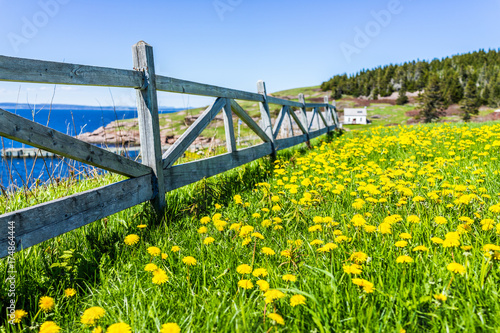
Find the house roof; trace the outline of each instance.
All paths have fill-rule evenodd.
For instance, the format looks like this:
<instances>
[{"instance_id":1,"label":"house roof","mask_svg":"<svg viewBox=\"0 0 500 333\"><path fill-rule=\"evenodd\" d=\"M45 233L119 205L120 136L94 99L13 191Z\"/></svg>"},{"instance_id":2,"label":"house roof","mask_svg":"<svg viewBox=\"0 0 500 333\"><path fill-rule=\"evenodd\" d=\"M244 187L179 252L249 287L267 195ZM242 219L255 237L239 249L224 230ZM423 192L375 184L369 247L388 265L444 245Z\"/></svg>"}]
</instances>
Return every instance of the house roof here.
<instances>
[{"instance_id":1,"label":"house roof","mask_svg":"<svg viewBox=\"0 0 500 333\"><path fill-rule=\"evenodd\" d=\"M344 116L367 116L367 112L366 108L345 108L344 111Z\"/></svg>"}]
</instances>

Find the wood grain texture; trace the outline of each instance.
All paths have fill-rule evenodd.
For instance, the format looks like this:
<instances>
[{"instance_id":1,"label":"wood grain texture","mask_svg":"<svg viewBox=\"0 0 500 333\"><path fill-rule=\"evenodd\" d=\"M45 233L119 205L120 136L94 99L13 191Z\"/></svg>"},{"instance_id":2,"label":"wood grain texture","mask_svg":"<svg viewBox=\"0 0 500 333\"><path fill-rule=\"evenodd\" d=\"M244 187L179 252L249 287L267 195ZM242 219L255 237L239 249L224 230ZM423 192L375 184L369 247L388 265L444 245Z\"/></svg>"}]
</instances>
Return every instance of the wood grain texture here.
<instances>
[{"instance_id":1,"label":"wood grain texture","mask_svg":"<svg viewBox=\"0 0 500 333\"><path fill-rule=\"evenodd\" d=\"M243 109L236 101L232 100L231 101L231 106L234 113L253 131L265 142L270 142L271 140L267 135L260 127Z\"/></svg>"},{"instance_id":2,"label":"wood grain texture","mask_svg":"<svg viewBox=\"0 0 500 333\"><path fill-rule=\"evenodd\" d=\"M286 116L287 116L288 108L287 106L283 106L280 111L276 119L275 124L273 128L273 133L274 139L276 139L282 126L282 124Z\"/></svg>"},{"instance_id":3,"label":"wood grain texture","mask_svg":"<svg viewBox=\"0 0 500 333\"><path fill-rule=\"evenodd\" d=\"M258 93L262 95L264 97L264 101L260 103L260 110L263 127L263 129L266 134L271 140L273 144L275 140L273 133L272 124L270 114L269 106L267 102L267 93L265 83L265 82L261 80L257 82L257 87Z\"/></svg>"},{"instance_id":4,"label":"wood grain texture","mask_svg":"<svg viewBox=\"0 0 500 333\"><path fill-rule=\"evenodd\" d=\"M222 98L218 98L215 102L202 113L196 120L182 135L168 150L163 156L163 167L164 169L174 164L182 155L215 117L220 110L226 105L226 99Z\"/></svg>"},{"instance_id":5,"label":"wood grain texture","mask_svg":"<svg viewBox=\"0 0 500 333\"><path fill-rule=\"evenodd\" d=\"M270 96L266 96L266 97L268 104L274 104L292 107L296 107L298 108L302 106L299 102L292 101L278 98Z\"/></svg>"},{"instance_id":6,"label":"wood grain texture","mask_svg":"<svg viewBox=\"0 0 500 333\"><path fill-rule=\"evenodd\" d=\"M306 130L304 133L304 134L308 135L310 126L309 127L309 123L307 119L307 116L305 104L305 99L304 94L300 93L298 96L298 99L301 105L300 110L300 119L303 126Z\"/></svg>"},{"instance_id":7,"label":"wood grain texture","mask_svg":"<svg viewBox=\"0 0 500 333\"><path fill-rule=\"evenodd\" d=\"M249 92L226 88L183 80L164 76L156 75L157 90L164 91L189 94L196 95L216 97L262 102L263 100L262 96L258 94Z\"/></svg>"},{"instance_id":8,"label":"wood grain texture","mask_svg":"<svg viewBox=\"0 0 500 333\"><path fill-rule=\"evenodd\" d=\"M73 195L6 214L0 215L0 257L6 257L9 246L7 236L9 222L14 222L16 243L15 248L16 252L60 235L95 221L152 199L153 195L152 180L153 176L151 174L131 179Z\"/></svg>"},{"instance_id":9,"label":"wood grain texture","mask_svg":"<svg viewBox=\"0 0 500 333\"><path fill-rule=\"evenodd\" d=\"M296 136L288 138L280 139L276 140L275 145L276 143L276 149L277 151L292 147L302 143L305 143L307 140L307 135L303 134L303 135Z\"/></svg>"},{"instance_id":10,"label":"wood grain texture","mask_svg":"<svg viewBox=\"0 0 500 333\"><path fill-rule=\"evenodd\" d=\"M290 114L297 124L299 128L302 132L303 134L307 134L308 132L307 125L304 125L302 116L302 112L300 109L300 119L294 111L290 111ZM304 123L307 124L307 123L308 122Z\"/></svg>"},{"instance_id":11,"label":"wood grain texture","mask_svg":"<svg viewBox=\"0 0 500 333\"><path fill-rule=\"evenodd\" d=\"M227 152L230 153L236 151L236 142L234 132L234 126L232 118L231 101L231 100L226 98L225 101L226 102L224 107L223 108L223 117L225 132L226 144Z\"/></svg>"},{"instance_id":12,"label":"wood grain texture","mask_svg":"<svg viewBox=\"0 0 500 333\"><path fill-rule=\"evenodd\" d=\"M0 81L25 82L59 84L101 86L137 88L144 86L144 77L142 73L136 71L101 67L38 60L0 56Z\"/></svg>"},{"instance_id":13,"label":"wood grain texture","mask_svg":"<svg viewBox=\"0 0 500 333\"><path fill-rule=\"evenodd\" d=\"M273 150L270 141L253 147L242 149L238 151L188 163L183 164L170 167L164 170L165 180L165 186L168 191L173 190L200 180L204 178L207 178L237 167L273 153Z\"/></svg>"},{"instance_id":14,"label":"wood grain texture","mask_svg":"<svg viewBox=\"0 0 500 333\"><path fill-rule=\"evenodd\" d=\"M330 131L333 128L327 127L320 129L309 133L309 139L312 139L317 137Z\"/></svg>"},{"instance_id":15,"label":"wood grain texture","mask_svg":"<svg viewBox=\"0 0 500 333\"><path fill-rule=\"evenodd\" d=\"M134 67L138 71L143 72L147 80L147 86L143 89L136 89L139 128L142 163L150 167L156 178L153 188L154 194L152 203L157 213L162 213L165 206L165 193L163 175L163 166L159 124L158 107L155 77L155 72L153 52L153 48L142 40L136 44L132 46Z\"/></svg>"},{"instance_id":16,"label":"wood grain texture","mask_svg":"<svg viewBox=\"0 0 500 333\"><path fill-rule=\"evenodd\" d=\"M77 139L9 112L4 110L0 109L0 136L2 136L23 143L69 158L129 177L137 177L148 174L152 172L151 168L142 164Z\"/></svg>"}]
</instances>

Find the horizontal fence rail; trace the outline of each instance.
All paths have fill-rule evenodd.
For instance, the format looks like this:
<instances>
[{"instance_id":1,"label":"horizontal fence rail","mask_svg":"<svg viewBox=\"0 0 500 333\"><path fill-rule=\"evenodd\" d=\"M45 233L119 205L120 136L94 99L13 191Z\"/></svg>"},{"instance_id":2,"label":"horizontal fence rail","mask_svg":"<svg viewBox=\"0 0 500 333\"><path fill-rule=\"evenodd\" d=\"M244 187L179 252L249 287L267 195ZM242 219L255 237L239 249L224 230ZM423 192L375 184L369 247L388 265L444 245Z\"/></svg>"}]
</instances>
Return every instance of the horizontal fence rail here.
<instances>
[{"instance_id":1,"label":"horizontal fence rail","mask_svg":"<svg viewBox=\"0 0 500 333\"><path fill-rule=\"evenodd\" d=\"M298 96L298 102L267 95L265 84L262 80L257 83L257 93L248 92L182 80L155 74L152 46L142 41L133 46L134 70L127 70L0 56L0 81L99 86L134 88L137 93L137 101L142 163L137 162L0 109L0 136L15 140L58 155L66 157L129 177L123 181L16 211L0 215L0 257L4 257L149 200L160 214L165 206L165 193L232 169L284 149L308 142L314 138L337 129L339 124L335 105L330 105L326 96L323 103L306 103L303 93ZM216 99L166 152L162 155L159 129L157 91L161 91L215 97ZM223 114L227 153L183 164L174 165L219 112ZM233 113L263 142L252 147L237 149L233 124ZM259 102L261 116L260 125L241 107L237 100ZM281 105L281 109L273 125L268 104ZM288 123L293 137L277 138L284 123ZM293 124L297 125L301 133L294 136Z\"/></svg>"}]
</instances>

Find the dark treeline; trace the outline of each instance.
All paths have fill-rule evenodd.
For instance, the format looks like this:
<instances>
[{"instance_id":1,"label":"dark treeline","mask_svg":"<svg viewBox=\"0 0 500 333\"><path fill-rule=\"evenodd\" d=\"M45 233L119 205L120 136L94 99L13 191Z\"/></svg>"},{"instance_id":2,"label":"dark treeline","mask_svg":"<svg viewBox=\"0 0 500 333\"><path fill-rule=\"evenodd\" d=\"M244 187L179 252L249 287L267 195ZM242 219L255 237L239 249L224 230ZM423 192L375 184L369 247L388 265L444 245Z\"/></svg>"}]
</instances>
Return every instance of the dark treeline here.
<instances>
[{"instance_id":1,"label":"dark treeline","mask_svg":"<svg viewBox=\"0 0 500 333\"><path fill-rule=\"evenodd\" d=\"M467 91L474 88L474 103L494 107L500 107L500 49L487 51L481 50L466 54L456 55L439 60L435 59L429 62L419 60L397 65L392 64L368 70L364 69L353 75L336 75L328 81L322 83L321 87L323 91L331 90L333 99L339 99L344 95L351 95L355 97L365 96L375 99L391 95L394 91L399 91L398 105L408 102L405 93L424 90L435 82L445 105L457 103L463 104L468 96Z\"/></svg>"}]
</instances>

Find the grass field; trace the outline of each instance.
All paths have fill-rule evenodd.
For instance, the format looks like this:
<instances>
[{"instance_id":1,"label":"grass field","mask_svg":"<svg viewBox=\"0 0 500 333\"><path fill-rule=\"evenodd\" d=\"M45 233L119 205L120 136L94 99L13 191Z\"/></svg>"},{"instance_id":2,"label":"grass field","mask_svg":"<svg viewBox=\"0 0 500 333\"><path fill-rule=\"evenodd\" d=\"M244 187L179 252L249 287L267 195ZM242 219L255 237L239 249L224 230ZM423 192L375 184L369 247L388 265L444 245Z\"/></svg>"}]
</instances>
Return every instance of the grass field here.
<instances>
[{"instance_id":1,"label":"grass field","mask_svg":"<svg viewBox=\"0 0 500 333\"><path fill-rule=\"evenodd\" d=\"M337 138L313 142L313 150L286 150L273 161L266 159L168 194L165 219L155 218L146 205L136 207L34 247L16 255L17 293L18 326L11 326L4 318L2 332L37 331L43 322L42 332L80 332L377 332L498 332L500 325L500 222L500 183L498 179L500 138L500 123L382 127L349 132ZM28 205L30 194L19 194L4 204L7 211ZM91 182L108 182L109 178L81 182L80 190L93 186ZM6 260L1 260L0 267L3 282L7 273ZM2 287L1 302L7 304L6 290Z\"/></svg>"}]
</instances>

